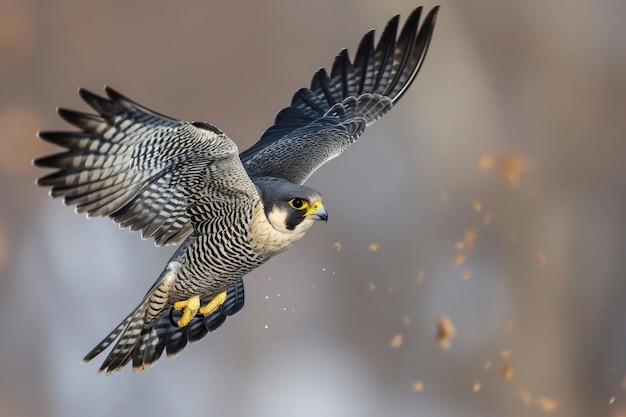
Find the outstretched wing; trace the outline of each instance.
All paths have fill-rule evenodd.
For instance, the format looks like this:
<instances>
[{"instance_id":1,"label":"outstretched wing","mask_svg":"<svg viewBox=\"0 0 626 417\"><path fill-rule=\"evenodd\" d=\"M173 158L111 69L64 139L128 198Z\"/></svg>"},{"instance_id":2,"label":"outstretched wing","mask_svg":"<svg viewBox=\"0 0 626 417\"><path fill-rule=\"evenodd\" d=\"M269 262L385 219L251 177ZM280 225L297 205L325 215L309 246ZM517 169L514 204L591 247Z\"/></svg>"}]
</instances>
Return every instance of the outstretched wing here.
<instances>
[{"instance_id":1,"label":"outstretched wing","mask_svg":"<svg viewBox=\"0 0 626 417\"><path fill-rule=\"evenodd\" d=\"M98 114L91 114L65 109L57 110L61 117L82 131L76 132L47 131L38 133L41 139L66 148L66 152L34 160L36 166L58 168L56 172L38 179L36 184L51 187L50 196L63 197L64 204L76 206L76 211L91 216L109 216L122 227L129 227L132 231L142 230L142 238L154 238L157 245L177 243L188 235L192 229L188 208L196 204L255 195L255 188L241 165L236 145L216 127L206 123L189 123L158 114L130 100L108 87L104 87L108 98L101 97L83 89L79 90L80 95ZM211 215L210 207L203 212Z\"/></svg>"},{"instance_id":2,"label":"outstretched wing","mask_svg":"<svg viewBox=\"0 0 626 417\"><path fill-rule=\"evenodd\" d=\"M315 73L310 88L299 89L293 96L291 106L278 112L273 126L266 130L259 141L243 152L240 156L246 170L251 178L269 176L282 178L295 183L302 183L319 167L342 152L361 135L364 129L385 114L403 95L412 83L420 68L426 54L433 32L439 6L430 11L419 28L422 7L413 10L397 38L399 15L392 18L387 25L378 43L374 47L374 30L369 31L363 38L357 51L354 63L350 61L347 50L342 50L336 58L329 76L323 67Z\"/></svg>"}]
</instances>

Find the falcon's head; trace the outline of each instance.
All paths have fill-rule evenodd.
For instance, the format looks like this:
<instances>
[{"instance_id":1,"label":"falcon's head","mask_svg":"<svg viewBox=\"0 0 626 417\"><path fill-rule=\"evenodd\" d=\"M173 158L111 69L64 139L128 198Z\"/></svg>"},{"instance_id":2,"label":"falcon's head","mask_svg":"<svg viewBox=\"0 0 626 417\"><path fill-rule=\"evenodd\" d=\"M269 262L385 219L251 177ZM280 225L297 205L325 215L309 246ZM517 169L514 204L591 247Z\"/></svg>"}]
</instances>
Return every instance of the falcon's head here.
<instances>
[{"instance_id":1,"label":"falcon's head","mask_svg":"<svg viewBox=\"0 0 626 417\"><path fill-rule=\"evenodd\" d=\"M327 222L328 214L322 202L322 197L317 191L301 185L279 180L264 180L255 182L259 190L266 217L271 225L275 230L284 234L302 234L311 227L314 221L322 220Z\"/></svg>"}]
</instances>

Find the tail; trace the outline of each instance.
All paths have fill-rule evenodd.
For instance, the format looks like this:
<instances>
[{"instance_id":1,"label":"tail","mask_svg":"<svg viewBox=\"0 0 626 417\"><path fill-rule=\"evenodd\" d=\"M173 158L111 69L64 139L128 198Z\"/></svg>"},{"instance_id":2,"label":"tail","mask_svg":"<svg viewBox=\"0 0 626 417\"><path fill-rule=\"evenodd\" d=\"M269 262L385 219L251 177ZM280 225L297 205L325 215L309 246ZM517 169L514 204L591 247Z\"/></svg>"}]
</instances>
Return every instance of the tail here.
<instances>
[{"instance_id":1,"label":"tail","mask_svg":"<svg viewBox=\"0 0 626 417\"><path fill-rule=\"evenodd\" d=\"M109 347L113 342L117 340L115 345L100 367L98 373L104 372L108 374L122 370L132 359L132 369L137 372L148 368L156 362L165 350L168 357L175 357L184 349L188 342L196 342L222 325L227 317L239 312L244 304L244 288L243 281L239 280L228 288L225 302L218 310L205 317L195 317L187 327L180 328L173 324L179 319L180 311L174 311L170 305L156 318L149 323L145 322L146 313L149 303L149 296L122 321L116 328L85 356L82 362L86 364ZM202 299L202 304L208 303L211 299Z\"/></svg>"}]
</instances>

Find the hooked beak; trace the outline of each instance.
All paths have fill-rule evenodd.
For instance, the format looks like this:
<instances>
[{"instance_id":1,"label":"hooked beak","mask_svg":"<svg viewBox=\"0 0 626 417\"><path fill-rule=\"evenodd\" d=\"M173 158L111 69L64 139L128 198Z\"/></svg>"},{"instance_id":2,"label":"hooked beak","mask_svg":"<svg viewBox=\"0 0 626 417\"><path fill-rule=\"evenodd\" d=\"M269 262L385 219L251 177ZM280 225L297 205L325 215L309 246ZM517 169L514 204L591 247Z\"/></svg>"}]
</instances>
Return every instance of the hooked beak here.
<instances>
[{"instance_id":1,"label":"hooked beak","mask_svg":"<svg viewBox=\"0 0 626 417\"><path fill-rule=\"evenodd\" d=\"M328 214L325 208L321 202L316 202L309 207L305 213L305 218L312 220L322 220L326 222L328 218Z\"/></svg>"}]
</instances>

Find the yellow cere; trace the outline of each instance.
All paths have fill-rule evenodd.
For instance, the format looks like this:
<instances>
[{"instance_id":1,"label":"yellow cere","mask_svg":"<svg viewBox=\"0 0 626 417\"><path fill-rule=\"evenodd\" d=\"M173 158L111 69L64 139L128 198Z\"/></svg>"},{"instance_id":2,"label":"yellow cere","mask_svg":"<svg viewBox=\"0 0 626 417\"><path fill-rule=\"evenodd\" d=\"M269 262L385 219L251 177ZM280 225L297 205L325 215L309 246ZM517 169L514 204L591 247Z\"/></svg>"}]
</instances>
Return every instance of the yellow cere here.
<instances>
[{"instance_id":1,"label":"yellow cere","mask_svg":"<svg viewBox=\"0 0 626 417\"><path fill-rule=\"evenodd\" d=\"M313 213L319 210L322 206L321 202L316 202L312 204L307 211L307 214ZM309 206L308 205L308 204L305 200L305 205Z\"/></svg>"}]
</instances>

